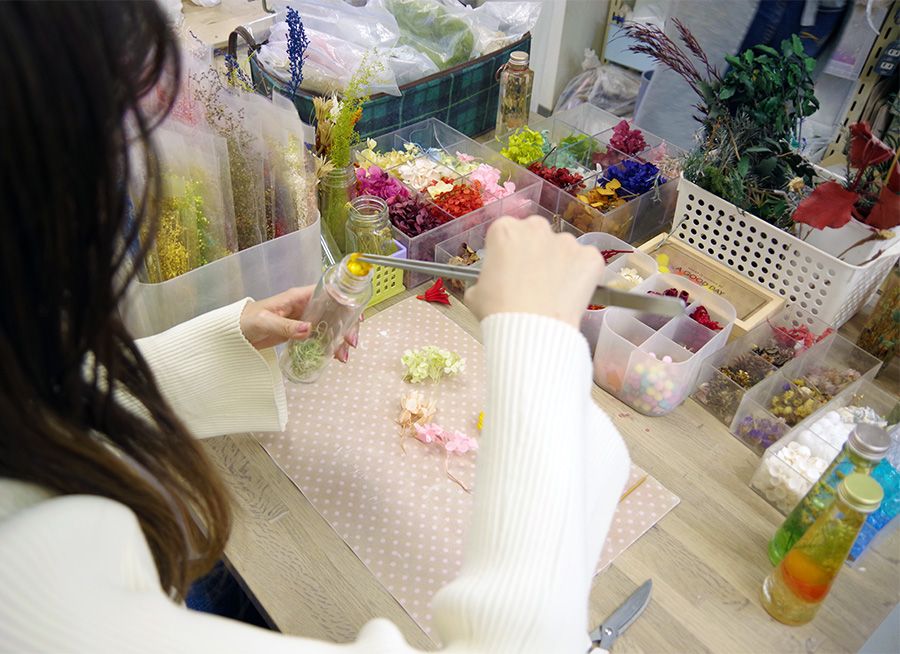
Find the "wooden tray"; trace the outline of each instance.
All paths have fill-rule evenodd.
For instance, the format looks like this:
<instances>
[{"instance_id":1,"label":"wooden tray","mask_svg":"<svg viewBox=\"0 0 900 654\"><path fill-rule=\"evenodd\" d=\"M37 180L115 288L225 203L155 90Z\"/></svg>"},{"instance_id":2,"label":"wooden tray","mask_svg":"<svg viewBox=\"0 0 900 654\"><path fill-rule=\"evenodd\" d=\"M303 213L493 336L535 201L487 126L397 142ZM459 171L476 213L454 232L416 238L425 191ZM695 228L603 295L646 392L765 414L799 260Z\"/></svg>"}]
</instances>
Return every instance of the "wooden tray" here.
<instances>
[{"instance_id":1,"label":"wooden tray","mask_svg":"<svg viewBox=\"0 0 900 654\"><path fill-rule=\"evenodd\" d=\"M735 307L737 317L730 337L731 341L743 335L778 312L785 304L784 298L741 276L726 266L703 254L677 238L663 233L637 248L656 259L661 270L666 267L670 273L684 276L699 285L724 298Z\"/></svg>"}]
</instances>

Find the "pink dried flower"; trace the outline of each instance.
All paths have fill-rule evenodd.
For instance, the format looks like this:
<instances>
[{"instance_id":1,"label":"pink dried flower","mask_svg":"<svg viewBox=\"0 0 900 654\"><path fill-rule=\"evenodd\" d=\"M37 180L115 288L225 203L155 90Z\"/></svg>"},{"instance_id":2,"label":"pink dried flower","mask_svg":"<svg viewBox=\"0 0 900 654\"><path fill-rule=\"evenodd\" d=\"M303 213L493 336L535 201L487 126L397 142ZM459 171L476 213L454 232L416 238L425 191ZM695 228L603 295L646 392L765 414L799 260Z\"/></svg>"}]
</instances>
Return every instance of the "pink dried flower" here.
<instances>
[{"instance_id":1,"label":"pink dried flower","mask_svg":"<svg viewBox=\"0 0 900 654\"><path fill-rule=\"evenodd\" d=\"M636 154L647 148L647 144L640 129L630 129L629 124L627 120L621 120L613 129L613 134L609 141L610 146L620 151L630 155Z\"/></svg>"}]
</instances>

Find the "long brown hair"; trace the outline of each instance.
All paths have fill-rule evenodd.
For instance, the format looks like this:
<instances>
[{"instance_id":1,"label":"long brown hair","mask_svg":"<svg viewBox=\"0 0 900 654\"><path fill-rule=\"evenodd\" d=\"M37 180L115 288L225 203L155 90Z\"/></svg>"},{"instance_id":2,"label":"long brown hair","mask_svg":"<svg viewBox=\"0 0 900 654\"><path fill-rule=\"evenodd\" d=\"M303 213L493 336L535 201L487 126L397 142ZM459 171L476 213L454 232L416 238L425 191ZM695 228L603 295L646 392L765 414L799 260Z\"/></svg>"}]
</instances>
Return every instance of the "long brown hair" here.
<instances>
[{"instance_id":1,"label":"long brown hair","mask_svg":"<svg viewBox=\"0 0 900 654\"><path fill-rule=\"evenodd\" d=\"M121 502L135 512L154 556L163 589L180 599L192 580L209 569L222 552L230 526L227 496L208 459L160 394L154 377L119 317L117 305L149 247L137 235L155 232L160 170L148 135L169 109L167 105L145 116L147 94L172 98L180 76L177 43L155 1L143 2L0 3L0 149L0 475L39 484L60 494L95 494ZM127 190L133 182L128 150L140 153L148 182L132 208ZM134 397L146 411L128 410L113 399L123 393Z\"/></svg>"}]
</instances>

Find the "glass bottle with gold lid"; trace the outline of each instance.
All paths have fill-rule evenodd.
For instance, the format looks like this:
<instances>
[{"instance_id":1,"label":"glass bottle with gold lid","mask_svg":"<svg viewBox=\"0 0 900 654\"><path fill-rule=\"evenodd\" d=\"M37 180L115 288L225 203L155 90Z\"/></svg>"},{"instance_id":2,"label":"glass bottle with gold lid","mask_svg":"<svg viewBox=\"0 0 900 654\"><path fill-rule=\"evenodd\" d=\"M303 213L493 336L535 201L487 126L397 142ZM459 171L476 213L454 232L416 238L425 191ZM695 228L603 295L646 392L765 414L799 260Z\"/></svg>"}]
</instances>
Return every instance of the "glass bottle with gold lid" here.
<instances>
[{"instance_id":1,"label":"glass bottle with gold lid","mask_svg":"<svg viewBox=\"0 0 900 654\"><path fill-rule=\"evenodd\" d=\"M876 510L883 499L883 490L877 482L866 474L851 473L838 485L835 499L789 551L776 568L765 580L762 587L762 605L771 616L780 622L791 625L802 625L811 621L829 592L868 514Z\"/></svg>"},{"instance_id":2,"label":"glass bottle with gold lid","mask_svg":"<svg viewBox=\"0 0 900 654\"><path fill-rule=\"evenodd\" d=\"M854 427L841 451L813 486L788 516L770 541L768 548L769 560L776 566L834 499L837 487L841 480L851 473L869 474L886 455L891 445L891 438L885 430L873 424L861 423Z\"/></svg>"},{"instance_id":3,"label":"glass bottle with gold lid","mask_svg":"<svg viewBox=\"0 0 900 654\"><path fill-rule=\"evenodd\" d=\"M357 254L346 255L342 261L325 271L300 319L310 324L310 332L306 340L290 340L279 359L279 365L286 378L294 383L311 383L317 381L349 330L356 325L362 312L373 295L373 271L370 265L356 260Z\"/></svg>"}]
</instances>

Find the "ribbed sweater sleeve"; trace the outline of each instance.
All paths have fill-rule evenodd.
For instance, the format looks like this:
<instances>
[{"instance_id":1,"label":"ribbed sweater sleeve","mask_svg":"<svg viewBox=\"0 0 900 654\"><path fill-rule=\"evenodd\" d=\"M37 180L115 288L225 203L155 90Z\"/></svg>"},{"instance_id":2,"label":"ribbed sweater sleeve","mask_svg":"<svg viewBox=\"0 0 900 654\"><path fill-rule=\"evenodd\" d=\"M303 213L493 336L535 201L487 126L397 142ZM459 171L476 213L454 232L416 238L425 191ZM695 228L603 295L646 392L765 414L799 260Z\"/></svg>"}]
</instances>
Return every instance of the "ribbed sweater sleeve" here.
<instances>
[{"instance_id":1,"label":"ribbed sweater sleeve","mask_svg":"<svg viewBox=\"0 0 900 654\"><path fill-rule=\"evenodd\" d=\"M583 654L588 648L587 602L591 579L628 471L628 456L620 436L590 399L591 365L585 340L574 328L546 317L503 313L482 321L489 379L485 426L478 460L473 517L460 576L436 595L433 612L445 652L456 654ZM409 654L413 652L393 623L378 618L365 625L354 644L338 645L279 634L175 606L159 588L151 554L133 512L106 498L74 496L47 499L38 493L33 506L5 514L0 510L0 651L34 651L116 653L186 652L294 652L300 654ZM157 336L148 351L152 362L178 362L176 367L157 373L176 406L190 408L172 389L179 388L217 415L212 421L197 413L191 420L207 433L230 430L225 415L245 420L254 406L277 412L275 399L228 395L238 407L227 407L222 398L232 391L211 379L215 392L208 398L209 386L196 388L205 376L193 374L221 356L232 356L233 367L250 364L258 369L238 375L243 384L255 374L258 382L279 370L241 350L241 339L233 333L236 305L183 326L185 332ZM19 482L0 479L0 495L30 492ZM227 342L203 345L194 339L217 337ZM194 363L183 373L175 373L188 358Z\"/></svg>"},{"instance_id":2,"label":"ribbed sweater sleeve","mask_svg":"<svg viewBox=\"0 0 900 654\"><path fill-rule=\"evenodd\" d=\"M247 341L240 329L240 316L249 299L244 299L185 322L157 335L137 340L137 345L154 374L163 395L194 435L200 438L247 431L283 431L287 419L286 396L274 349L258 351Z\"/></svg>"}]
</instances>

